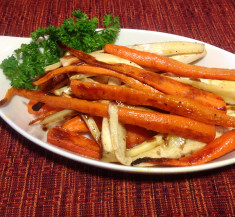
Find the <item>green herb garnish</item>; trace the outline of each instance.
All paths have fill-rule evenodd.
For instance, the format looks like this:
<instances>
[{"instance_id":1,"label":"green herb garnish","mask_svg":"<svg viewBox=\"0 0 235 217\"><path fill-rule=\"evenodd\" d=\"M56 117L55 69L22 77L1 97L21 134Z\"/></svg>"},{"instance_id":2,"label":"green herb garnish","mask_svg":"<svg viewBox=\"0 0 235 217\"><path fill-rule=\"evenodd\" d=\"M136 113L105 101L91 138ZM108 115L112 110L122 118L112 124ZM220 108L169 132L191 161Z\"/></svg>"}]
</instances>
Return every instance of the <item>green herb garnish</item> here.
<instances>
[{"instance_id":1,"label":"green herb garnish","mask_svg":"<svg viewBox=\"0 0 235 217\"><path fill-rule=\"evenodd\" d=\"M82 13L79 9L71 14L75 16L74 17L66 19L61 26L58 27L50 26L46 28L39 28L34 32L31 33L32 42L29 44L22 44L20 48L14 51L13 55L4 60L3 61L0 66L3 70L4 73L11 82L11 87L30 89L35 89L32 83L39 76L45 73L44 67L51 64L58 62L60 57L64 55L64 51L58 46L57 41L60 41L73 48L89 53L98 50L103 49L106 44L114 42L120 30L119 17L113 17L112 14L106 14L103 18L102 24L105 28L97 31L98 22L98 18L94 17L90 20L86 13Z\"/></svg>"}]
</instances>

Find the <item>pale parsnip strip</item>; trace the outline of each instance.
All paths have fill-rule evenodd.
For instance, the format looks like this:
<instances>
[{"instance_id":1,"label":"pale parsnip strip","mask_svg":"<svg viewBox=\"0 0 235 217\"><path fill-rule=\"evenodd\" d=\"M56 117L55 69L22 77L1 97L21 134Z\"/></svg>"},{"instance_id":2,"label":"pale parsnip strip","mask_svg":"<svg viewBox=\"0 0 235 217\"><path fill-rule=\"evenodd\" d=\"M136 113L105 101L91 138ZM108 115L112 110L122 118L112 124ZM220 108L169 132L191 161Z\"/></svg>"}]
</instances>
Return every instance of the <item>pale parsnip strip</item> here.
<instances>
[{"instance_id":1,"label":"pale parsnip strip","mask_svg":"<svg viewBox=\"0 0 235 217\"><path fill-rule=\"evenodd\" d=\"M142 68L137 64L135 63L120 57L110 54L102 52L94 52L89 54L94 57L99 61L100 61L111 64L120 63L122 63L134 66L140 68Z\"/></svg>"},{"instance_id":2,"label":"pale parsnip strip","mask_svg":"<svg viewBox=\"0 0 235 217\"><path fill-rule=\"evenodd\" d=\"M81 81L95 83L100 83L96 81L92 78L88 77L86 78L82 78Z\"/></svg>"},{"instance_id":3,"label":"pale parsnip strip","mask_svg":"<svg viewBox=\"0 0 235 217\"><path fill-rule=\"evenodd\" d=\"M109 79L109 77L107 76L98 75L98 76L90 74L74 74L76 75L72 75L70 78L70 80L83 80L84 82L84 79L88 79L92 77L93 81L94 82L103 83L107 83Z\"/></svg>"},{"instance_id":4,"label":"pale parsnip strip","mask_svg":"<svg viewBox=\"0 0 235 217\"><path fill-rule=\"evenodd\" d=\"M126 131L124 127L118 120L118 108L116 104L110 103L109 106L110 130L111 134L111 139L115 155L119 162L125 165L131 165L129 164L133 161L132 160L130 157L126 157L125 155L126 151Z\"/></svg>"},{"instance_id":5,"label":"pale parsnip strip","mask_svg":"<svg viewBox=\"0 0 235 217\"><path fill-rule=\"evenodd\" d=\"M184 63L187 64L189 64L199 60L206 56L207 53L205 49L202 53L185 54L171 56L170 58L171 58Z\"/></svg>"},{"instance_id":6,"label":"pale parsnip strip","mask_svg":"<svg viewBox=\"0 0 235 217\"><path fill-rule=\"evenodd\" d=\"M62 65L61 62L57 62L57 63L52 64L45 67L44 68L45 72L48 72L54 70L58 68Z\"/></svg>"},{"instance_id":7,"label":"pale parsnip strip","mask_svg":"<svg viewBox=\"0 0 235 217\"><path fill-rule=\"evenodd\" d=\"M206 91L214 93L222 97L227 104L230 104L235 105L235 87L223 85L222 84L221 82L219 86L205 83L198 81L192 80L188 78L182 77L170 77L172 78L183 83L192 85L193 86Z\"/></svg>"},{"instance_id":8,"label":"pale parsnip strip","mask_svg":"<svg viewBox=\"0 0 235 217\"><path fill-rule=\"evenodd\" d=\"M99 129L93 117L88 115L83 114L82 116L81 114L81 116L85 122L93 137L98 144L101 144L101 134Z\"/></svg>"},{"instance_id":9,"label":"pale parsnip strip","mask_svg":"<svg viewBox=\"0 0 235 217\"><path fill-rule=\"evenodd\" d=\"M180 41L170 41L166 42L159 42L142 44L132 45L127 46L127 47L138 50L147 52L154 53L166 56L176 55L183 54L202 53L205 49L205 45L201 43L192 42Z\"/></svg>"},{"instance_id":10,"label":"pale parsnip strip","mask_svg":"<svg viewBox=\"0 0 235 217\"><path fill-rule=\"evenodd\" d=\"M111 139L110 124L109 119L108 117L104 117L102 120L102 126L101 135L101 139L103 147L104 152L113 153L114 153L114 151ZM120 85L121 83L122 82L118 79L114 78L109 78L108 83L110 85ZM106 102L109 103L109 101Z\"/></svg>"},{"instance_id":11,"label":"pale parsnip strip","mask_svg":"<svg viewBox=\"0 0 235 217\"><path fill-rule=\"evenodd\" d=\"M140 154L148 151L156 147L157 146L165 144L165 142L162 137L162 135L157 135L155 136L149 140L145 141L142 143L126 151L126 156L129 157L134 157Z\"/></svg>"},{"instance_id":12,"label":"pale parsnip strip","mask_svg":"<svg viewBox=\"0 0 235 217\"><path fill-rule=\"evenodd\" d=\"M64 93L68 94L69 95L73 94L72 93L71 88L68 86L64 86L64 87L54 90L53 93L58 96L60 96Z\"/></svg>"},{"instance_id":13,"label":"pale parsnip strip","mask_svg":"<svg viewBox=\"0 0 235 217\"><path fill-rule=\"evenodd\" d=\"M74 64L80 63L82 61L80 60L76 57L70 55L66 55L62 57L61 56L60 61L63 67L68 66Z\"/></svg>"},{"instance_id":14,"label":"pale parsnip strip","mask_svg":"<svg viewBox=\"0 0 235 217\"><path fill-rule=\"evenodd\" d=\"M113 153L103 151L103 153L101 161L105 162L114 163L118 163L119 161L117 159L115 154Z\"/></svg>"},{"instance_id":15,"label":"pale parsnip strip","mask_svg":"<svg viewBox=\"0 0 235 217\"><path fill-rule=\"evenodd\" d=\"M110 153L114 153L114 150L112 145L110 129L109 124L109 119L105 117L106 118L103 118L102 122L101 139L101 140L103 147L104 152Z\"/></svg>"},{"instance_id":16,"label":"pale parsnip strip","mask_svg":"<svg viewBox=\"0 0 235 217\"><path fill-rule=\"evenodd\" d=\"M88 78L93 76L95 75L89 74L77 74L73 75L68 79L73 80L80 80L86 78Z\"/></svg>"},{"instance_id":17,"label":"pale parsnip strip","mask_svg":"<svg viewBox=\"0 0 235 217\"><path fill-rule=\"evenodd\" d=\"M58 123L58 122L66 120L68 118L73 116L78 113L79 112L77 112L73 110L68 109L64 109L64 110L57 112L48 116L43 119L40 123L42 127L43 128L47 128L53 124Z\"/></svg>"},{"instance_id":18,"label":"pale parsnip strip","mask_svg":"<svg viewBox=\"0 0 235 217\"><path fill-rule=\"evenodd\" d=\"M223 86L225 88L234 88L235 90L235 81L225 80L208 79L201 79L200 78L201 82L212 85L219 86Z\"/></svg>"}]
</instances>

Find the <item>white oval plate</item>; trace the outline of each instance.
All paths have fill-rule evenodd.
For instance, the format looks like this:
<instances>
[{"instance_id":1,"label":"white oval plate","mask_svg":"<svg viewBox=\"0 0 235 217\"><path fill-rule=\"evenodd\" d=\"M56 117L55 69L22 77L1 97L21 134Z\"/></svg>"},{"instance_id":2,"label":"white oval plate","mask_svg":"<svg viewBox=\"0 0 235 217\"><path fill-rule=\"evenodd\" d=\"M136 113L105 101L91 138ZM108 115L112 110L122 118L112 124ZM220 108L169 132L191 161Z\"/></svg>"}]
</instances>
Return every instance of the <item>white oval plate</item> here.
<instances>
[{"instance_id":1,"label":"white oval plate","mask_svg":"<svg viewBox=\"0 0 235 217\"><path fill-rule=\"evenodd\" d=\"M233 164L235 163L235 151L232 152L212 162L202 165L187 167L134 167L102 162L82 157L60 148L54 146L46 142L46 133L42 131L38 125L30 126L28 124L34 117L28 113L26 104L28 101L21 97L15 96L8 105L0 108L0 116L13 128L22 135L38 145L48 150L70 159L90 165L106 169L114 170L118 171L148 174L172 174L194 172L217 168ZM158 32L140 30L126 29L122 29L116 43L120 45L127 45L160 41L186 41L201 42L192 39L176 35ZM205 44L208 53L206 57L197 63L199 65L211 67L216 67L235 68L235 55L226 51L208 44ZM23 43L27 43L31 40L28 38L22 38L16 37L0 36L0 63ZM8 81L1 70L0 73L0 99L2 99L10 86Z\"/></svg>"}]
</instances>

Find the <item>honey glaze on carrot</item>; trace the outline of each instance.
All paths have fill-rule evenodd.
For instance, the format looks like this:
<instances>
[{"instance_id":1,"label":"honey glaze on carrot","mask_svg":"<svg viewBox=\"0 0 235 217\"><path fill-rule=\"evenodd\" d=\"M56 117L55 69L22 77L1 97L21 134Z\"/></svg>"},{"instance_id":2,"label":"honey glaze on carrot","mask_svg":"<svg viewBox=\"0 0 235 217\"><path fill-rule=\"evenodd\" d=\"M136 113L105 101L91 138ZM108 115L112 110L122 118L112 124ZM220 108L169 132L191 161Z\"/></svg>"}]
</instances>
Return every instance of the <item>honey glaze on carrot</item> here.
<instances>
[{"instance_id":1,"label":"honey glaze on carrot","mask_svg":"<svg viewBox=\"0 0 235 217\"><path fill-rule=\"evenodd\" d=\"M162 56L158 54L141 51L123 46L116 45L112 44L107 44L104 49L106 53L110 53L129 60L134 62L140 65L145 67L157 69L162 71L169 72L180 75L189 77L198 78L218 79L221 80L230 80L235 81L235 69L216 68L212 68L194 65L188 64L183 63L175 60L168 57Z\"/></svg>"},{"instance_id":2,"label":"honey glaze on carrot","mask_svg":"<svg viewBox=\"0 0 235 217\"><path fill-rule=\"evenodd\" d=\"M94 57L81 51L72 48L64 44L60 44L63 48L67 50L75 56L89 64L94 66L106 68L134 78L138 80L167 94L185 97L188 97L198 102L212 107L224 111L226 110L226 105L222 98L214 94L195 88L177 81L167 77L162 76L156 73L125 64L110 64L96 60ZM193 88L195 90L193 97L191 93Z\"/></svg>"},{"instance_id":3,"label":"honey glaze on carrot","mask_svg":"<svg viewBox=\"0 0 235 217\"><path fill-rule=\"evenodd\" d=\"M80 155L98 160L101 159L101 149L98 143L97 143L93 140L89 139L84 136L68 131L67 130L60 127L54 127L49 130L47 136L47 141L52 144L54 145L68 150L79 154Z\"/></svg>"},{"instance_id":4,"label":"honey glaze on carrot","mask_svg":"<svg viewBox=\"0 0 235 217\"><path fill-rule=\"evenodd\" d=\"M212 141L215 137L216 131L215 126L206 124L198 121L183 117L169 114L163 114L158 112L140 111L132 109L118 107L118 116L121 123L128 124L137 125L137 126L146 128L146 129L155 131L163 133L167 133L193 139L204 142ZM92 102L75 98L70 98L53 96L49 96L42 92L38 91L11 88L6 95L6 102L15 94L25 97L29 99L42 102L47 104L51 106L57 105L57 107L67 109L71 109L80 112L93 115L93 116L108 117L108 106L109 105L97 102Z\"/></svg>"}]
</instances>

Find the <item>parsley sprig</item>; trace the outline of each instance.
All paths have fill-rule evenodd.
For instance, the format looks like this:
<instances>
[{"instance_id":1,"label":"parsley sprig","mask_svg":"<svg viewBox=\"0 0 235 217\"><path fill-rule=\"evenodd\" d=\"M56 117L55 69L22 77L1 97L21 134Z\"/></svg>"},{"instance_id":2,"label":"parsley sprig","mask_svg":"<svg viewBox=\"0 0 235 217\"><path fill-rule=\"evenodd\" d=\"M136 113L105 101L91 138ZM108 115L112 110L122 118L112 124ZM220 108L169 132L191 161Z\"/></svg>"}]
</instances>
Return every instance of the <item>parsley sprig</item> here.
<instances>
[{"instance_id":1,"label":"parsley sprig","mask_svg":"<svg viewBox=\"0 0 235 217\"><path fill-rule=\"evenodd\" d=\"M72 13L73 17L64 20L63 24L57 27L51 26L44 28L39 28L34 32L31 33L32 42L28 44L22 44L19 49L15 50L13 54L2 62L0 66L3 70L4 73L11 82L12 87L29 89L33 89L35 88L32 83L35 79L44 74L44 67L51 64L58 62L60 57L64 55L64 51L58 46L57 41L60 41L73 48L89 53L104 48L105 44L114 42L120 30L119 17L113 17L112 14L107 14L103 17L102 24L104 28L97 31L98 23L98 18L94 17L90 20L87 14L83 13L79 10L77 10Z\"/></svg>"}]
</instances>

